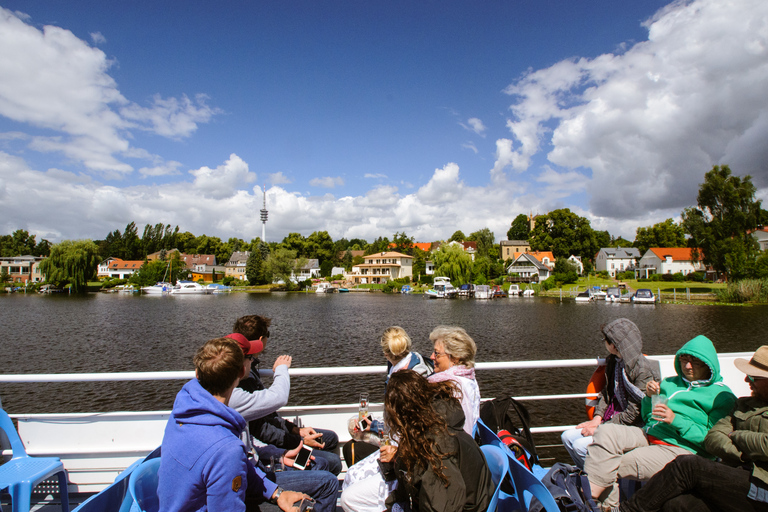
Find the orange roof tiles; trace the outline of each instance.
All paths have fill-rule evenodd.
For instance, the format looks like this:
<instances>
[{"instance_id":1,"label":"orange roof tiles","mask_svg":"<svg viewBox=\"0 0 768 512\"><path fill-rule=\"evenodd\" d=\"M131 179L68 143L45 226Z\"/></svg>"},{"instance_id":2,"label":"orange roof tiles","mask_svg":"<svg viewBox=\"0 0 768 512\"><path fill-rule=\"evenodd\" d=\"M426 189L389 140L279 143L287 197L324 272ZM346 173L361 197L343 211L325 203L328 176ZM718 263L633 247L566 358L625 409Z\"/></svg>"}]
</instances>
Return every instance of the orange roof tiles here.
<instances>
[{"instance_id":1,"label":"orange roof tiles","mask_svg":"<svg viewBox=\"0 0 768 512\"><path fill-rule=\"evenodd\" d=\"M689 248L649 248L656 256L663 260L668 256L672 256L673 261L694 261L691 254L693 249ZM699 248L699 260L703 260L703 253Z\"/></svg>"}]
</instances>

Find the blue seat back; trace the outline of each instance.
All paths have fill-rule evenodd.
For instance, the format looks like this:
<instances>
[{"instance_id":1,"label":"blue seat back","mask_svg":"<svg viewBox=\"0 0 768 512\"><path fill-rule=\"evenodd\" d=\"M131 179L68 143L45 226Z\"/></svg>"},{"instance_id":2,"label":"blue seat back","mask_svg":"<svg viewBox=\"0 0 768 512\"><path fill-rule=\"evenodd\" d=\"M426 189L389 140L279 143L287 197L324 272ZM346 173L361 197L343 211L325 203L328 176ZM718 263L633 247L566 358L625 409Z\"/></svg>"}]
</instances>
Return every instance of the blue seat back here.
<instances>
[{"instance_id":1,"label":"blue seat back","mask_svg":"<svg viewBox=\"0 0 768 512\"><path fill-rule=\"evenodd\" d=\"M0 409L0 427L5 433L11 445L14 458L27 457L27 455L23 444L15 428L9 415L2 409Z\"/></svg>"},{"instance_id":2,"label":"blue seat back","mask_svg":"<svg viewBox=\"0 0 768 512\"><path fill-rule=\"evenodd\" d=\"M502 481L509 470L508 463L506 455L502 453L500 449L491 445L483 445L480 448L484 455L492 476L493 481L495 485L495 489L490 503L487 510L489 512L496 512L498 504L499 495Z\"/></svg>"},{"instance_id":3,"label":"blue seat back","mask_svg":"<svg viewBox=\"0 0 768 512\"><path fill-rule=\"evenodd\" d=\"M133 472L130 477L129 486L129 491L134 500L142 512L159 512L159 499L157 494L158 482L158 472L160 464L160 457L145 461L137 468Z\"/></svg>"}]
</instances>

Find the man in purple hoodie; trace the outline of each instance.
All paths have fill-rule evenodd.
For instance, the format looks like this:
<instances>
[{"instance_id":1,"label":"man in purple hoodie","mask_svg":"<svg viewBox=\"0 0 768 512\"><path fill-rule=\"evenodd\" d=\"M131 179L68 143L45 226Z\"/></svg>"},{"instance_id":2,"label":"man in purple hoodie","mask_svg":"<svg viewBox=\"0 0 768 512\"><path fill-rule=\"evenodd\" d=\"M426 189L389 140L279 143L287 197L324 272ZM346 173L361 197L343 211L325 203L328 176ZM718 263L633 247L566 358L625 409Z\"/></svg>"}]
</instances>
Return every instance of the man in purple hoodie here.
<instances>
[{"instance_id":1,"label":"man in purple hoodie","mask_svg":"<svg viewBox=\"0 0 768 512\"><path fill-rule=\"evenodd\" d=\"M272 482L248 460L240 435L245 427L245 421L239 413L228 407L230 396L244 373L244 354L237 342L228 338L219 338L208 341L194 356L196 378L188 382L177 395L171 416L166 427L162 444L158 491L160 509L166 512L219 511L242 512L246 510L246 488L250 496L259 495L266 501L271 501L287 512L296 510L295 503L309 496L291 491L285 491Z\"/></svg>"}]
</instances>

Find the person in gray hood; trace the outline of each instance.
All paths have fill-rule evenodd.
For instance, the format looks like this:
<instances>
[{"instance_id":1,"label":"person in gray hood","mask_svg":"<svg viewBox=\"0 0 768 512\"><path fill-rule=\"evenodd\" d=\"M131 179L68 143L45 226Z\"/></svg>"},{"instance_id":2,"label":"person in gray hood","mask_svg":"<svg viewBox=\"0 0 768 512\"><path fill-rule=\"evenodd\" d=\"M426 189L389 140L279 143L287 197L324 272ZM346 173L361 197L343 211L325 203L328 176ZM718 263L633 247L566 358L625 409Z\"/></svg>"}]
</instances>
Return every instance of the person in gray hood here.
<instances>
[{"instance_id":1,"label":"person in gray hood","mask_svg":"<svg viewBox=\"0 0 768 512\"><path fill-rule=\"evenodd\" d=\"M566 449L577 466L583 469L588 446L592 443L592 436L600 424L607 422L625 425L642 426L643 422L640 412L640 404L645 395L646 384L650 381L660 379L658 364L647 359L642 353L642 338L638 327L631 321L625 318L620 318L600 327L606 348L610 354L606 359L605 373L606 383L599 396L592 419L563 432L561 438Z\"/></svg>"}]
</instances>

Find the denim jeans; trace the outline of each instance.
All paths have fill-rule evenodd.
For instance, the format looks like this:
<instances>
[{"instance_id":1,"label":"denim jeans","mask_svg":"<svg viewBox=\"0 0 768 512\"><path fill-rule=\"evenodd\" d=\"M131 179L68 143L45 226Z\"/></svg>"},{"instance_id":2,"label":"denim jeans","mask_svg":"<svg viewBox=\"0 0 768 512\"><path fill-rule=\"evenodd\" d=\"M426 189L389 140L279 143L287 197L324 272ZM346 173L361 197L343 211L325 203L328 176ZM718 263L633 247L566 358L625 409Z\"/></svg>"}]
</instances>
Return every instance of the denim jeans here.
<instances>
[{"instance_id":1,"label":"denim jeans","mask_svg":"<svg viewBox=\"0 0 768 512\"><path fill-rule=\"evenodd\" d=\"M568 452L576 466L583 470L588 447L593 441L592 436L582 436L582 429L570 429L563 431L561 439L566 450Z\"/></svg>"},{"instance_id":2,"label":"denim jeans","mask_svg":"<svg viewBox=\"0 0 768 512\"><path fill-rule=\"evenodd\" d=\"M740 468L735 468L694 455L681 455L668 464L629 499L620 505L621 512L654 512L660 510L666 512L713 512L717 511L728 512L768 511L768 504L755 502L746 498L750 485L750 471Z\"/></svg>"},{"instance_id":3,"label":"denim jeans","mask_svg":"<svg viewBox=\"0 0 768 512\"><path fill-rule=\"evenodd\" d=\"M284 471L274 472L274 480L278 486L286 490L301 492L311 496L316 502L314 509L317 512L335 512L340 482L336 476L327 471L319 470L300 470L288 468ZM264 502L259 504L260 511L280 512L279 506Z\"/></svg>"},{"instance_id":4,"label":"denim jeans","mask_svg":"<svg viewBox=\"0 0 768 512\"><path fill-rule=\"evenodd\" d=\"M316 460L322 458L327 462L327 470L335 475L339 475L342 469L342 465L340 457L336 452L338 451L338 437L336 433L330 430L320 429L315 429L317 433L322 433L322 438L325 445L324 450L317 449L313 450L313 456L315 456Z\"/></svg>"}]
</instances>

